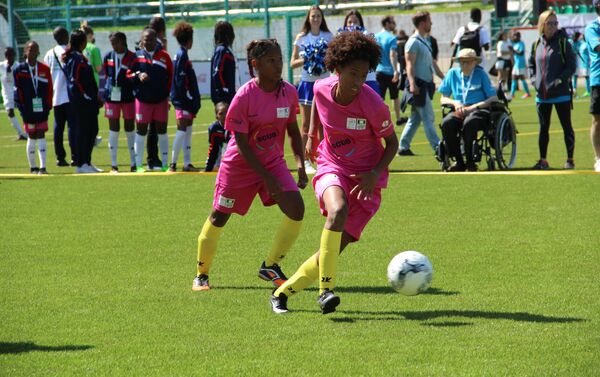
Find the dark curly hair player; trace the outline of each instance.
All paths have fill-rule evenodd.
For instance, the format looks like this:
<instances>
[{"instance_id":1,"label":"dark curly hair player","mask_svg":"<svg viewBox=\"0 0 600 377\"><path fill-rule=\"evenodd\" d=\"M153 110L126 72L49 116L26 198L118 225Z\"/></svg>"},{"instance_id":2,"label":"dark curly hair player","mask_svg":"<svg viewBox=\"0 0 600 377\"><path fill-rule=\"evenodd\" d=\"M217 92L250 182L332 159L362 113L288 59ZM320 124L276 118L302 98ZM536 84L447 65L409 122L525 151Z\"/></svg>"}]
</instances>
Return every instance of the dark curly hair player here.
<instances>
[{"instance_id":1,"label":"dark curly hair player","mask_svg":"<svg viewBox=\"0 0 600 377\"><path fill-rule=\"evenodd\" d=\"M337 74L315 82L308 142L304 153L318 166L312 183L319 203L321 213L327 218L320 239L320 248L305 261L293 276L279 287L271 296L270 300L273 312L280 314L288 312L287 301L289 297L305 289L318 279L320 289L318 303L323 314L334 312L341 301L333 292L335 286L338 256L349 243L358 241L366 225L378 210L381 202L381 190L387 186L388 166L393 159L398 146L398 142L388 108L378 93L365 84L367 73L376 67L380 58L380 48L373 39L359 32L345 32L337 35L329 45L325 60L326 67ZM322 127L324 137L317 146L318 127Z\"/></svg>"}]
</instances>

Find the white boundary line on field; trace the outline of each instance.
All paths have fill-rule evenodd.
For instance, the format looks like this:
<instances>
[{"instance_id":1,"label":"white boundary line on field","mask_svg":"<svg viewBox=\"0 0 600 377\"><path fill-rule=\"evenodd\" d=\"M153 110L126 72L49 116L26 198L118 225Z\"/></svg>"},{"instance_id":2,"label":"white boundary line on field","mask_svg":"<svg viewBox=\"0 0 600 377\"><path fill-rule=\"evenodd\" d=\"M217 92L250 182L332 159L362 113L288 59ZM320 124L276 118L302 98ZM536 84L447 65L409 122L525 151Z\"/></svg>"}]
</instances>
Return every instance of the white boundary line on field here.
<instances>
[{"instance_id":1,"label":"white boundary line on field","mask_svg":"<svg viewBox=\"0 0 600 377\"><path fill-rule=\"evenodd\" d=\"M569 175L600 175L592 170L553 170L545 171L523 170L509 171L492 171L470 172L461 172L451 173L439 171L419 171L415 172L407 171L392 171L389 175L437 175L452 176L469 175L473 176L477 175L482 176L495 175L534 176ZM74 173L55 175L50 174L45 176L41 176L30 174L0 174L0 179L5 178L27 178L32 179L55 176L56 177L90 177L125 176L148 177L182 175L210 175L214 176L218 172L199 172L195 173L185 172L157 172L135 173L128 172L118 173L103 172L94 174L78 174Z\"/></svg>"}]
</instances>

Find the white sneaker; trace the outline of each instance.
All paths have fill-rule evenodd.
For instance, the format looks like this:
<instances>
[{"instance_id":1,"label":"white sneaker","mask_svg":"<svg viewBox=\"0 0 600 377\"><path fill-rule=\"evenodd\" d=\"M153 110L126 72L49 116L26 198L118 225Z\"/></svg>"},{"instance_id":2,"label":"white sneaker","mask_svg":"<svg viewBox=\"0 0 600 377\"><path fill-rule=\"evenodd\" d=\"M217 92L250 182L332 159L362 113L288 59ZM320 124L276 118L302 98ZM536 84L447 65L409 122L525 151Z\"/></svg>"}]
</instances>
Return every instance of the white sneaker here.
<instances>
[{"instance_id":1,"label":"white sneaker","mask_svg":"<svg viewBox=\"0 0 600 377\"><path fill-rule=\"evenodd\" d=\"M305 170L306 174L315 174L316 172L315 168L311 165L310 161L306 160L304 163Z\"/></svg>"},{"instance_id":2,"label":"white sneaker","mask_svg":"<svg viewBox=\"0 0 600 377\"><path fill-rule=\"evenodd\" d=\"M94 172L98 173L103 172L103 170L99 168L98 168L92 164L90 165L89 165L92 170L94 170Z\"/></svg>"},{"instance_id":3,"label":"white sneaker","mask_svg":"<svg viewBox=\"0 0 600 377\"><path fill-rule=\"evenodd\" d=\"M102 141L102 137L100 136L96 136L95 143L94 141L94 146L96 147L100 146L100 145Z\"/></svg>"},{"instance_id":4,"label":"white sneaker","mask_svg":"<svg viewBox=\"0 0 600 377\"><path fill-rule=\"evenodd\" d=\"M80 174L84 174L97 173L97 171L93 169L90 165L86 164L83 164L80 168L79 166L76 170L76 173Z\"/></svg>"},{"instance_id":5,"label":"white sneaker","mask_svg":"<svg viewBox=\"0 0 600 377\"><path fill-rule=\"evenodd\" d=\"M597 159L595 163L594 168L595 172L600 172L600 159Z\"/></svg>"}]
</instances>

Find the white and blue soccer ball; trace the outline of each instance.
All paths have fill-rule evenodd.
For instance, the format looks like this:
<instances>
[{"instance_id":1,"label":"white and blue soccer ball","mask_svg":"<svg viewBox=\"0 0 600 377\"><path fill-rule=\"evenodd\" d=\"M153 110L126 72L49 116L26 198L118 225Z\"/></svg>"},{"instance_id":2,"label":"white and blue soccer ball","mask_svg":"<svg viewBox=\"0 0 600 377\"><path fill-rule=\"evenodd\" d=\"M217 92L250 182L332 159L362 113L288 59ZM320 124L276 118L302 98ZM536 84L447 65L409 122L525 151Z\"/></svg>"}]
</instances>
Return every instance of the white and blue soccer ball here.
<instances>
[{"instance_id":1,"label":"white and blue soccer ball","mask_svg":"<svg viewBox=\"0 0 600 377\"><path fill-rule=\"evenodd\" d=\"M388 280L394 290L404 295L412 296L426 291L430 286L433 275L433 268L431 263L427 257L419 252L415 251L405 251L396 255L390 262L387 269L387 274Z\"/></svg>"}]
</instances>

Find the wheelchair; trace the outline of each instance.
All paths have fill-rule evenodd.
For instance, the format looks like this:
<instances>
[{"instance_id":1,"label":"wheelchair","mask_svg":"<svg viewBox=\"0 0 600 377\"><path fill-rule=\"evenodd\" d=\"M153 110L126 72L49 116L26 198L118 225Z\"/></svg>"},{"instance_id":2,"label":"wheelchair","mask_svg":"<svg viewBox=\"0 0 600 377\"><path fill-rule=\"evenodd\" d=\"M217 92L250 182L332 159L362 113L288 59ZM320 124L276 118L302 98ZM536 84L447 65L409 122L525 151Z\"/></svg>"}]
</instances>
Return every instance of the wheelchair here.
<instances>
[{"instance_id":1,"label":"wheelchair","mask_svg":"<svg viewBox=\"0 0 600 377\"><path fill-rule=\"evenodd\" d=\"M500 84L497 90L498 101L492 104L490 108L490 124L485 131L479 131L476 139L473 143L474 163L480 164L485 155L488 170L492 171L496 169L505 170L511 169L515 164L517 153L517 136L518 132L511 116L511 112L508 105L508 101ZM455 159L448 154L445 142L443 139L436 149L436 158L440 163L442 171L446 171L451 166ZM442 105L442 119L454 110L453 106ZM464 157L464 141L461 137L461 151ZM440 122L439 127L441 131L442 124Z\"/></svg>"}]
</instances>

